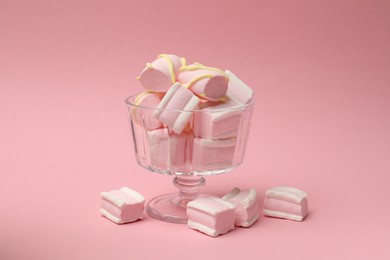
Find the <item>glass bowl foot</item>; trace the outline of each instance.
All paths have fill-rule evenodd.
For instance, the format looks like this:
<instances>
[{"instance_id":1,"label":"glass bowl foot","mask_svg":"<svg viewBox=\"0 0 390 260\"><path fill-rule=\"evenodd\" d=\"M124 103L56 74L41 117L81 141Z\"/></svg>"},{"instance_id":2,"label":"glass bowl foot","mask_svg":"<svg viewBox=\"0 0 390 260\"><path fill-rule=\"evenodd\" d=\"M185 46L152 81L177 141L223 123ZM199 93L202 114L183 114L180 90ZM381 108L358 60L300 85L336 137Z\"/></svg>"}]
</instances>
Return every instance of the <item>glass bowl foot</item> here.
<instances>
[{"instance_id":1,"label":"glass bowl foot","mask_svg":"<svg viewBox=\"0 0 390 260\"><path fill-rule=\"evenodd\" d=\"M185 176L176 176L173 181L174 185L179 188L179 193L167 194L156 197L150 200L146 207L146 211L148 215L156 219L167 222L183 224L187 223L188 220L186 212L186 204L199 196L199 187L205 185L205 180L203 177Z\"/></svg>"},{"instance_id":2,"label":"glass bowl foot","mask_svg":"<svg viewBox=\"0 0 390 260\"><path fill-rule=\"evenodd\" d=\"M146 211L148 215L156 219L167 222L183 224L187 223L186 207L179 205L174 205L178 195L175 193L173 194L168 194L159 196L154 198L147 203Z\"/></svg>"}]
</instances>

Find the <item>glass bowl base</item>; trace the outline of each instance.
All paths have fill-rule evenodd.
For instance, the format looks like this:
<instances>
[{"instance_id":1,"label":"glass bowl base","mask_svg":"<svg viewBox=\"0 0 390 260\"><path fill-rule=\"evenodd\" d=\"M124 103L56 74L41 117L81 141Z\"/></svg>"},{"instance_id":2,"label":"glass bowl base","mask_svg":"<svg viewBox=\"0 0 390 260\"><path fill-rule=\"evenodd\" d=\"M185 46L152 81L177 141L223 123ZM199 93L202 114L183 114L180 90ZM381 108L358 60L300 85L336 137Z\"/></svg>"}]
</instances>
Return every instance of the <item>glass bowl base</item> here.
<instances>
[{"instance_id":1,"label":"glass bowl base","mask_svg":"<svg viewBox=\"0 0 390 260\"><path fill-rule=\"evenodd\" d=\"M146 210L147 214L151 217L162 221L181 224L186 224L188 220L186 212L186 205L190 200L182 198L176 193L171 194L167 194L156 197L149 201L147 205Z\"/></svg>"}]
</instances>

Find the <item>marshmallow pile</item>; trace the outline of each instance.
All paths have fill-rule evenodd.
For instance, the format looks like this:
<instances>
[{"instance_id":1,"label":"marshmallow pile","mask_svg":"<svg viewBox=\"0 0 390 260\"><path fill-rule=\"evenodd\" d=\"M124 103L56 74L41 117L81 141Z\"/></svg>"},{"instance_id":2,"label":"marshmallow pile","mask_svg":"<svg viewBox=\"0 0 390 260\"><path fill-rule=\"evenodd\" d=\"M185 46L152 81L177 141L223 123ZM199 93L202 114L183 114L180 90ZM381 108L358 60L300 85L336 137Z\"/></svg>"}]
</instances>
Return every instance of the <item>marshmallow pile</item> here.
<instances>
[{"instance_id":1,"label":"marshmallow pile","mask_svg":"<svg viewBox=\"0 0 390 260\"><path fill-rule=\"evenodd\" d=\"M227 233L237 227L251 227L258 220L260 213L260 205L257 194L256 189L242 190L235 188L233 190L221 198L208 195L203 195L192 201L187 204L186 212L188 219L187 226L204 234L214 237ZM263 213L266 216L297 221L303 221L308 212L307 194L303 191L293 187L279 186L266 190L265 195ZM145 200L143 196L137 192L126 187L120 189L101 193L102 200L100 212L102 216L118 224L122 224L132 222L143 218Z\"/></svg>"},{"instance_id":2,"label":"marshmallow pile","mask_svg":"<svg viewBox=\"0 0 390 260\"><path fill-rule=\"evenodd\" d=\"M147 138L150 151L150 164L154 167L164 169L192 167L193 171L202 171L234 167L234 155L239 137L240 126L242 127L244 114L253 97L253 90L244 83L230 71L226 71L196 63L187 65L186 59L172 54L160 54L156 60L147 64L138 77L139 82L146 91L142 92L134 99L131 114L134 122L147 130Z\"/></svg>"}]
</instances>

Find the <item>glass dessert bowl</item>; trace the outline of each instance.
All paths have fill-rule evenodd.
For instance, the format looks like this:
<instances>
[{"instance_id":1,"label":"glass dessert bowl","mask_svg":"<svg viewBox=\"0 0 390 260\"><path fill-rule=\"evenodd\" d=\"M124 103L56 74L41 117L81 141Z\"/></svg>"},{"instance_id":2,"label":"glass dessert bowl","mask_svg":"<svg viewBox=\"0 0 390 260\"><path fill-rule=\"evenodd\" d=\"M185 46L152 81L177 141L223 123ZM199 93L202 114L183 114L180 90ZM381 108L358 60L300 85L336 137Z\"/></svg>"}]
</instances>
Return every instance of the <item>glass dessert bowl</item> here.
<instances>
[{"instance_id":1,"label":"glass dessert bowl","mask_svg":"<svg viewBox=\"0 0 390 260\"><path fill-rule=\"evenodd\" d=\"M136 159L140 166L152 172L173 176L173 183L178 189L178 193L166 194L151 199L146 206L146 211L149 216L162 221L177 223L187 223L186 204L200 195L199 190L201 186L205 185L205 176L227 173L238 167L243 161L249 132L254 101L254 97L245 104L240 104L231 100L201 104L195 109L188 110L170 109L160 109L152 106L140 105L138 99L142 94L130 96L126 100ZM184 125L180 129L168 126L155 118L161 114L166 118L175 118L176 122L181 121Z\"/></svg>"}]
</instances>

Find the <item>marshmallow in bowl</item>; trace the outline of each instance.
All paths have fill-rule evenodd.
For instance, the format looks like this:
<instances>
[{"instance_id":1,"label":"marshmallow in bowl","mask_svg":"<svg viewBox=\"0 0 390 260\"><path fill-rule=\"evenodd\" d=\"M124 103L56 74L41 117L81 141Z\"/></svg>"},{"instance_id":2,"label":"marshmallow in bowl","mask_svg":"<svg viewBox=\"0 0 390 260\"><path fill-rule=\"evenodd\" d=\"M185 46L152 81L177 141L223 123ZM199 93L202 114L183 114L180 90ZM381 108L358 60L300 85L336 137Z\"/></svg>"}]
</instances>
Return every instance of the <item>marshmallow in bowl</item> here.
<instances>
[{"instance_id":1,"label":"marshmallow in bowl","mask_svg":"<svg viewBox=\"0 0 390 260\"><path fill-rule=\"evenodd\" d=\"M133 115L134 113L135 121L142 125L143 124L145 124L145 127L149 130L156 129L162 126L162 124L160 121L153 117L153 113L154 109L152 109L152 108L157 106L161 101L161 95L157 93L150 92L146 91L148 92L143 92L139 94L136 98L134 102L134 104L144 108L140 109L139 107L133 107L132 111Z\"/></svg>"},{"instance_id":2,"label":"marshmallow in bowl","mask_svg":"<svg viewBox=\"0 0 390 260\"><path fill-rule=\"evenodd\" d=\"M151 164L158 168L163 169L167 169L171 167L179 168L184 166L190 162L191 158L191 150L193 135L184 131L180 134L169 133L168 128L161 128L149 131L148 132L148 136L150 147L150 156Z\"/></svg>"},{"instance_id":3,"label":"marshmallow in bowl","mask_svg":"<svg viewBox=\"0 0 390 260\"><path fill-rule=\"evenodd\" d=\"M180 67L185 66L186 64L186 60L176 55L170 54L160 54L156 60L151 63L147 63L145 68L142 71L139 77L137 78L141 84L146 90L156 92L167 92L170 87L176 82Z\"/></svg>"},{"instance_id":4,"label":"marshmallow in bowl","mask_svg":"<svg viewBox=\"0 0 390 260\"><path fill-rule=\"evenodd\" d=\"M195 169L202 170L210 170L214 169L227 168L233 164L235 150L236 146L237 138L231 138L216 140L200 138L194 138L193 143L192 164Z\"/></svg>"},{"instance_id":5,"label":"marshmallow in bowl","mask_svg":"<svg viewBox=\"0 0 390 260\"><path fill-rule=\"evenodd\" d=\"M165 125L176 134L180 134L186 127L190 120L193 113L191 111L198 107L200 102L199 98L194 95L191 91L184 87L179 83L175 83L170 87L168 91L164 96L160 103L157 105L157 109L154 111L153 116ZM176 109L177 111L171 111ZM179 111L180 110L186 110L184 111Z\"/></svg>"},{"instance_id":6,"label":"marshmallow in bowl","mask_svg":"<svg viewBox=\"0 0 390 260\"><path fill-rule=\"evenodd\" d=\"M263 208L264 215L272 217L281 218L297 221L301 221L305 218L308 213L308 205L307 196L306 192L296 188L292 187L283 186L279 186L267 190L265 194L264 209Z\"/></svg>"},{"instance_id":7,"label":"marshmallow in bowl","mask_svg":"<svg viewBox=\"0 0 390 260\"><path fill-rule=\"evenodd\" d=\"M127 187L123 187L118 190L114 190L107 192L103 192L100 194L102 198L100 213L103 216L117 224L122 224L135 221L143 218L143 215L145 199L142 195L135 191Z\"/></svg>"},{"instance_id":8,"label":"marshmallow in bowl","mask_svg":"<svg viewBox=\"0 0 390 260\"><path fill-rule=\"evenodd\" d=\"M224 139L234 137L236 137L240 125L242 109L239 108L239 104L232 100L227 100L223 102L206 102L199 105L200 111L194 113L193 128L194 135L195 137L211 139Z\"/></svg>"},{"instance_id":9,"label":"marshmallow in bowl","mask_svg":"<svg viewBox=\"0 0 390 260\"><path fill-rule=\"evenodd\" d=\"M242 158L238 158L245 144L240 140L240 130L244 130L249 127L243 124L252 113L247 108L253 96L253 91L230 71L211 67L197 63L187 64L184 58L171 54L161 54L155 61L149 63L138 78L142 86L147 90L139 95L133 101L130 115L132 119L131 123L138 135L143 137L136 141L140 151L152 155L151 165L164 169L171 167L177 168L191 166L192 170L199 171L231 170Z\"/></svg>"},{"instance_id":10,"label":"marshmallow in bowl","mask_svg":"<svg viewBox=\"0 0 390 260\"><path fill-rule=\"evenodd\" d=\"M231 71L227 70L225 72L229 79L228 89L226 95L227 98L234 100L239 103L242 104L246 104L252 99L254 92L253 90L234 74Z\"/></svg>"},{"instance_id":11,"label":"marshmallow in bowl","mask_svg":"<svg viewBox=\"0 0 390 260\"><path fill-rule=\"evenodd\" d=\"M222 70L212 67L208 67L198 63L180 67L180 72L178 76L178 81L182 83L186 87L190 89L198 96L203 99L214 101L219 101L224 100L228 87L228 83L229 79L227 75Z\"/></svg>"}]
</instances>

